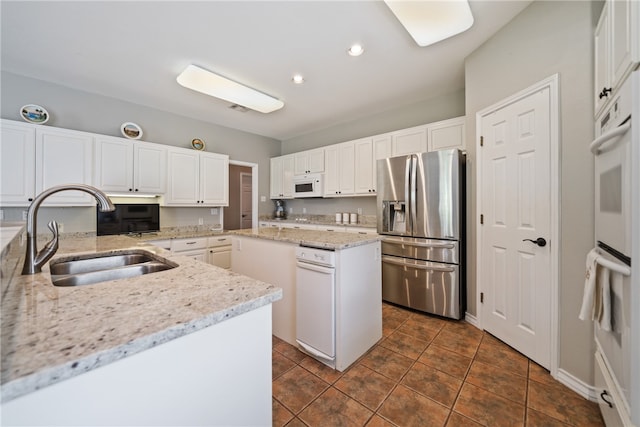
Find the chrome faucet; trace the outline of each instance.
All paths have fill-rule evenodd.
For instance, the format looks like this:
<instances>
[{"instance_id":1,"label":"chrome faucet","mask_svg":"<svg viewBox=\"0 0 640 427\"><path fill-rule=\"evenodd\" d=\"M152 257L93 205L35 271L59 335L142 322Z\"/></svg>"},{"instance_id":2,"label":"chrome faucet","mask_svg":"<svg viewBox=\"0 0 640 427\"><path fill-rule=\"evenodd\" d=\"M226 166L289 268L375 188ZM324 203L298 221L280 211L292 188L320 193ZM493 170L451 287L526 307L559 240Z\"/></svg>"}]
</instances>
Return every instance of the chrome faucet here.
<instances>
[{"instance_id":1,"label":"chrome faucet","mask_svg":"<svg viewBox=\"0 0 640 427\"><path fill-rule=\"evenodd\" d=\"M44 199L53 194L61 191L72 190L77 190L86 192L94 196L98 202L100 210L104 212L116 210L114 206L107 195L97 188L83 184L67 184L49 188L38 195L33 201L29 207L27 214L27 241L25 259L22 272L22 275L29 275L41 272L42 267L56 252L58 248L58 225L56 221L49 221L48 228L53 232L53 237L51 241L47 242L42 250L38 253L37 246L37 213L40 206Z\"/></svg>"}]
</instances>

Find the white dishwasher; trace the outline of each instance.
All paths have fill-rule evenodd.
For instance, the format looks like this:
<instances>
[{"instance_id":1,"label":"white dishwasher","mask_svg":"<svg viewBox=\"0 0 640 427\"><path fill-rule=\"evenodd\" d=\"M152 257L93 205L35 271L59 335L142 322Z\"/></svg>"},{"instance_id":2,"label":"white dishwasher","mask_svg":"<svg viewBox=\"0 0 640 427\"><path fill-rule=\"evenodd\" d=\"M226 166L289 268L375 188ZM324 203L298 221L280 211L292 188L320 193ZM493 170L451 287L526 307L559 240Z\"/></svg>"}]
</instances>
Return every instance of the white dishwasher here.
<instances>
[{"instance_id":1,"label":"white dishwasher","mask_svg":"<svg viewBox=\"0 0 640 427\"><path fill-rule=\"evenodd\" d=\"M335 251L301 246L296 248L296 341L304 351L324 363L335 368L336 345L335 294Z\"/></svg>"}]
</instances>

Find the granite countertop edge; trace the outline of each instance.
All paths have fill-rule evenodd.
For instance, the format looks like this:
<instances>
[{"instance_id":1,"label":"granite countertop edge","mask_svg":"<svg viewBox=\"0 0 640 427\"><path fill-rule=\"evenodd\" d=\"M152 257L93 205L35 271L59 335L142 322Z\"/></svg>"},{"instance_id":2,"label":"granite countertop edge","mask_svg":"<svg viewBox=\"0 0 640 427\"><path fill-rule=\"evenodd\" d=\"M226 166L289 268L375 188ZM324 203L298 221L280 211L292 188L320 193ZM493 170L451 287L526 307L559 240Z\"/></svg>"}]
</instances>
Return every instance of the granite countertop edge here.
<instances>
[{"instance_id":1,"label":"granite countertop edge","mask_svg":"<svg viewBox=\"0 0 640 427\"><path fill-rule=\"evenodd\" d=\"M321 231L299 229L283 229L279 230L271 228L261 228L257 229L249 229L228 231L228 234L245 237L264 239L324 249L335 250L340 250L369 244L382 240L381 236L372 234L368 235L361 234L339 233L329 233Z\"/></svg>"},{"instance_id":2,"label":"granite countertop edge","mask_svg":"<svg viewBox=\"0 0 640 427\"><path fill-rule=\"evenodd\" d=\"M198 319L183 323L164 330L137 338L112 348L87 355L78 359L47 368L2 384L1 402L4 403L24 395L103 366L192 333L253 310L281 299L283 294L282 289L274 287L274 292L234 306L228 307Z\"/></svg>"}]
</instances>

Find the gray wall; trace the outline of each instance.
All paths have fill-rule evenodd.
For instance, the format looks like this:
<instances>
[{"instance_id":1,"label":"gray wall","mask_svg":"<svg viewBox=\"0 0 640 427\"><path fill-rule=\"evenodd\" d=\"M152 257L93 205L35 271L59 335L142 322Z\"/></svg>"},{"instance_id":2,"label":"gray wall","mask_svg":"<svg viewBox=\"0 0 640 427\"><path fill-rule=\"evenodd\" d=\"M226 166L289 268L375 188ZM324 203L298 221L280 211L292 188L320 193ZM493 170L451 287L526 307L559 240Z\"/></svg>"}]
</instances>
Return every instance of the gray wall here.
<instances>
[{"instance_id":1,"label":"gray wall","mask_svg":"<svg viewBox=\"0 0 640 427\"><path fill-rule=\"evenodd\" d=\"M476 112L549 76L558 73L560 82L560 169L561 223L559 297L560 368L588 383L593 385L593 341L591 324L577 320L584 282L584 258L593 245L593 184L594 180L593 159L587 147L593 136L593 104L592 100L593 80L593 5L589 2L560 1L546 2L533 3L500 31L467 58L465 70L466 82L467 141L475 141ZM469 220L470 233L468 258L469 286L469 312L478 313L475 305L476 285L474 280L476 271L475 234L475 173L476 155L475 144L468 144L469 174Z\"/></svg>"},{"instance_id":2,"label":"gray wall","mask_svg":"<svg viewBox=\"0 0 640 427\"><path fill-rule=\"evenodd\" d=\"M143 140L163 144L188 148L193 137L205 141L207 151L230 155L230 159L258 164L259 180L259 195L266 196L267 202L259 202L259 213L271 213L272 205L269 201L269 158L280 155L280 142L274 139L192 119L152 108L78 90L2 71L0 83L2 90L0 114L2 118L21 121L18 113L21 106L30 103L42 105L49 111L51 118L47 125L121 137L120 126L125 121L135 122L143 128ZM95 230L95 210L91 208L65 208L54 210L44 209L39 219L43 222L55 213L58 219L65 222L65 231L78 231ZM211 214L208 208L162 208L161 219L163 226L196 225L199 218L203 218L206 224L219 222L219 218ZM19 219L21 209L5 208L5 219Z\"/></svg>"},{"instance_id":3,"label":"gray wall","mask_svg":"<svg viewBox=\"0 0 640 427\"><path fill-rule=\"evenodd\" d=\"M282 141L282 154L288 154L384 133L465 115L465 94L464 89L453 93L401 108L335 126L294 138ZM287 207L293 211L290 215L301 214L305 208L307 213L320 214L332 214L336 212L357 212L358 208L362 209L362 215L376 215L376 202L375 197L355 197L350 198L291 200L287 201Z\"/></svg>"}]
</instances>

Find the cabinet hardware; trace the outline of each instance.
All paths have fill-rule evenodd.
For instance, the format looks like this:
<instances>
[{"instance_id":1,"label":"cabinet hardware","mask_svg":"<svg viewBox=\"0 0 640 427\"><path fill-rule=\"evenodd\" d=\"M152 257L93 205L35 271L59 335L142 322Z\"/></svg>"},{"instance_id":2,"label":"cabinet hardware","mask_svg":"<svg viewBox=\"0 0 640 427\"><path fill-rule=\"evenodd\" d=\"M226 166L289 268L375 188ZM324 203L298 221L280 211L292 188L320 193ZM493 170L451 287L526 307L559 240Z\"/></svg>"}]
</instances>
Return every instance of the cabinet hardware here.
<instances>
[{"instance_id":1,"label":"cabinet hardware","mask_svg":"<svg viewBox=\"0 0 640 427\"><path fill-rule=\"evenodd\" d=\"M600 395L601 399L610 407L608 408L613 408L613 404L604 397L609 395L608 394L606 390L603 390L601 394Z\"/></svg>"},{"instance_id":2,"label":"cabinet hardware","mask_svg":"<svg viewBox=\"0 0 640 427\"><path fill-rule=\"evenodd\" d=\"M604 97L608 97L608 96L610 92L611 94L612 88L606 88L606 87L600 92L599 97L599 99L602 99Z\"/></svg>"},{"instance_id":3,"label":"cabinet hardware","mask_svg":"<svg viewBox=\"0 0 640 427\"><path fill-rule=\"evenodd\" d=\"M483 303L484 301L484 294L482 291L480 294L480 302Z\"/></svg>"}]
</instances>

